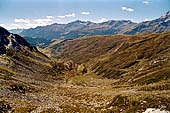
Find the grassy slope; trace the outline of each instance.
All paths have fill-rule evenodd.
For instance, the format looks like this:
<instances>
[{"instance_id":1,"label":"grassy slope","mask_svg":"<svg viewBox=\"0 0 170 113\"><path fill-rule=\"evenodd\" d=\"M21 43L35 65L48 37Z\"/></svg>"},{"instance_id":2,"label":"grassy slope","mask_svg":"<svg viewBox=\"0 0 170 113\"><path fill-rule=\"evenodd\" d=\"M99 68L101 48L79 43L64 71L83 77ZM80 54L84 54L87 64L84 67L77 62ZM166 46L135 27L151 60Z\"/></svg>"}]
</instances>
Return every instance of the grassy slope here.
<instances>
[{"instance_id":1,"label":"grassy slope","mask_svg":"<svg viewBox=\"0 0 170 113\"><path fill-rule=\"evenodd\" d=\"M114 78L118 79L124 83L128 83L126 82L137 84L147 84L169 79L170 78L169 74L170 74L169 68L170 64L169 60L170 56L169 52L170 50L170 32L160 34L155 34L151 33L149 34L133 35L135 36L127 35L117 35L95 36L78 39L73 40L62 43L59 47L60 51L56 49L57 57L65 58L66 60L70 59L78 63L86 63L89 68L99 75L109 78Z\"/></svg>"}]
</instances>

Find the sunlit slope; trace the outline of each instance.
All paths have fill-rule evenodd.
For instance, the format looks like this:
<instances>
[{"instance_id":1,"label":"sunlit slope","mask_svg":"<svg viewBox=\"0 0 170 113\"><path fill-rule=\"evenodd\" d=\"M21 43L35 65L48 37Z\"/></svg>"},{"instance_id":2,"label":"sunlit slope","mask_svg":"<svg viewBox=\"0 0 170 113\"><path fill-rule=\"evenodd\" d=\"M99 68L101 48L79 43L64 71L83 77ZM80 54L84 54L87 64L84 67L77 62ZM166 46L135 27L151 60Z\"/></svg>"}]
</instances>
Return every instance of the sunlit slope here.
<instances>
[{"instance_id":1,"label":"sunlit slope","mask_svg":"<svg viewBox=\"0 0 170 113\"><path fill-rule=\"evenodd\" d=\"M95 36L82 38L63 42L55 46L55 52L56 57L64 58L68 60L68 58L78 63L84 63L93 71L97 74L104 77L111 78L119 79L123 83L127 83L147 84L160 81L169 79L169 75L170 73L169 68L170 64L169 60L170 56L169 51L170 53L170 32L159 34L149 33L151 34L129 35L115 35Z\"/></svg>"}]
</instances>

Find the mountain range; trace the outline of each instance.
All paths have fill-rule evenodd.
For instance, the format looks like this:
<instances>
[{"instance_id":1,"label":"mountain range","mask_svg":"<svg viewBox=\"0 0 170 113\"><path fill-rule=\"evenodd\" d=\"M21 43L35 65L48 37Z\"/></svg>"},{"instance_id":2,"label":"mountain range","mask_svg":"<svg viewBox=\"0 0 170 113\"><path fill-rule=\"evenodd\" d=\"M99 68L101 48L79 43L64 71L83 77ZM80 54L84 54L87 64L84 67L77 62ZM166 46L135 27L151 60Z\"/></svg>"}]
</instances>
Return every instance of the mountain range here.
<instances>
[{"instance_id":1,"label":"mountain range","mask_svg":"<svg viewBox=\"0 0 170 113\"><path fill-rule=\"evenodd\" d=\"M142 22L140 23L135 23L129 20L116 20L118 21L111 20L106 22L100 23L95 23L88 21L87 22L78 20L67 24L57 24L57 23L50 25L34 28L24 30L20 33L23 34L24 36L31 37L36 37L45 38L49 40L54 39L64 39L62 40L78 38L86 36L103 35L123 34L131 34L148 33L152 32L159 33L165 32L169 30L170 30L170 11L168 12L159 18L154 20Z\"/></svg>"},{"instance_id":2,"label":"mountain range","mask_svg":"<svg viewBox=\"0 0 170 113\"><path fill-rule=\"evenodd\" d=\"M12 29L8 31L11 33L18 34L19 34L25 29Z\"/></svg>"},{"instance_id":3,"label":"mountain range","mask_svg":"<svg viewBox=\"0 0 170 113\"><path fill-rule=\"evenodd\" d=\"M24 36L35 37L41 37L49 39L57 38L60 39L70 39L82 37L86 36L97 35L112 34L116 34L120 32L127 27L134 25L134 23L130 21L110 21L102 23L94 23L89 21L87 22L77 20L77 21L66 24L54 24L42 27L38 27L33 29L24 30L24 31L20 33L24 35Z\"/></svg>"},{"instance_id":4,"label":"mountain range","mask_svg":"<svg viewBox=\"0 0 170 113\"><path fill-rule=\"evenodd\" d=\"M134 23L130 21L110 21L102 23L94 23L89 21L87 22L77 20L77 21L66 24L54 24L42 27L33 28L31 29L25 30L22 32L20 33L24 35L24 36L33 37L38 37L45 38L50 40L51 39L57 38L58 39L70 39L82 37L87 36L96 35L113 34L117 34L121 32L128 27L129 27L135 24Z\"/></svg>"}]
</instances>

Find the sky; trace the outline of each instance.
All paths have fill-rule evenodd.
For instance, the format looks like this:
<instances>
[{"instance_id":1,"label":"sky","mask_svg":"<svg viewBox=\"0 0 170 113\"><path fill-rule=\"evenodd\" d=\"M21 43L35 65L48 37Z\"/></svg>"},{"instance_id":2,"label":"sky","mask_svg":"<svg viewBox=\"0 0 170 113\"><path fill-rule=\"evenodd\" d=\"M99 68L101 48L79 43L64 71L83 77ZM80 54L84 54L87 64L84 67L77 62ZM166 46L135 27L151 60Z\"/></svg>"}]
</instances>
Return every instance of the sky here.
<instances>
[{"instance_id":1,"label":"sky","mask_svg":"<svg viewBox=\"0 0 170 113\"><path fill-rule=\"evenodd\" d=\"M0 26L4 27L9 30L10 29L23 28L27 29L30 28L34 28L38 26L42 26L49 25L55 23L61 23L63 24L78 20L85 21L90 21L98 23L110 20L130 20L134 22L139 22L152 20L158 18L165 13L170 10L170 0L0 0Z\"/></svg>"}]
</instances>

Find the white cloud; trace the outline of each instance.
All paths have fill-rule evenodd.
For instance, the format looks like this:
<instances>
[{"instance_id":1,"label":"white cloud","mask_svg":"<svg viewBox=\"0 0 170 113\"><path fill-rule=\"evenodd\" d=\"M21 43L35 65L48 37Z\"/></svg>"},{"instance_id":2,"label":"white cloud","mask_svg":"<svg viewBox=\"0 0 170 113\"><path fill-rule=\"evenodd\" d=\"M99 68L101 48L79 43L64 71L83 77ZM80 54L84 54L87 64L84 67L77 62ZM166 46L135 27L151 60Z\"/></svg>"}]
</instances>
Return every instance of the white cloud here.
<instances>
[{"instance_id":1,"label":"white cloud","mask_svg":"<svg viewBox=\"0 0 170 113\"><path fill-rule=\"evenodd\" d=\"M25 28L23 29L34 28L39 26L43 26L51 24L53 22L52 18L54 17L52 16L46 16L46 18L32 19L34 20L24 19L14 19L14 22L19 23L21 24L12 24L9 26L8 27L9 29L13 29L20 28L20 29Z\"/></svg>"},{"instance_id":2,"label":"white cloud","mask_svg":"<svg viewBox=\"0 0 170 113\"><path fill-rule=\"evenodd\" d=\"M47 23L29 23L24 25L26 29L27 28L35 28L39 26L45 26L50 24Z\"/></svg>"},{"instance_id":3,"label":"white cloud","mask_svg":"<svg viewBox=\"0 0 170 113\"><path fill-rule=\"evenodd\" d=\"M104 18L101 18L101 19L97 21L101 23L106 21L108 20Z\"/></svg>"},{"instance_id":4,"label":"white cloud","mask_svg":"<svg viewBox=\"0 0 170 113\"><path fill-rule=\"evenodd\" d=\"M134 9L126 7L121 7L123 11L133 12L134 10Z\"/></svg>"},{"instance_id":5,"label":"white cloud","mask_svg":"<svg viewBox=\"0 0 170 113\"><path fill-rule=\"evenodd\" d=\"M30 20L28 19L17 19L17 18L13 20L17 23L30 23Z\"/></svg>"},{"instance_id":6,"label":"white cloud","mask_svg":"<svg viewBox=\"0 0 170 113\"><path fill-rule=\"evenodd\" d=\"M91 22L98 23L106 22L108 20L106 18L102 18L98 20L91 20Z\"/></svg>"},{"instance_id":7,"label":"white cloud","mask_svg":"<svg viewBox=\"0 0 170 113\"><path fill-rule=\"evenodd\" d=\"M58 21L60 21L60 19L55 19Z\"/></svg>"},{"instance_id":8,"label":"white cloud","mask_svg":"<svg viewBox=\"0 0 170 113\"><path fill-rule=\"evenodd\" d=\"M44 19L34 19L35 22L43 24L43 23L47 23L52 22L52 19L46 18Z\"/></svg>"},{"instance_id":9,"label":"white cloud","mask_svg":"<svg viewBox=\"0 0 170 113\"><path fill-rule=\"evenodd\" d=\"M17 27L21 27L21 25L19 24L10 24L13 26Z\"/></svg>"},{"instance_id":10,"label":"white cloud","mask_svg":"<svg viewBox=\"0 0 170 113\"><path fill-rule=\"evenodd\" d=\"M58 18L62 18L71 17L75 17L75 13L71 13L73 14L69 14L62 16L58 16Z\"/></svg>"},{"instance_id":11,"label":"white cloud","mask_svg":"<svg viewBox=\"0 0 170 113\"><path fill-rule=\"evenodd\" d=\"M0 24L1 27L5 27L5 24Z\"/></svg>"},{"instance_id":12,"label":"white cloud","mask_svg":"<svg viewBox=\"0 0 170 113\"><path fill-rule=\"evenodd\" d=\"M75 17L75 13L73 13L71 14L65 15L65 17Z\"/></svg>"},{"instance_id":13,"label":"white cloud","mask_svg":"<svg viewBox=\"0 0 170 113\"><path fill-rule=\"evenodd\" d=\"M24 24L10 24L12 25L7 28L10 29L18 29L16 28L20 29L24 29L35 28L39 26L45 26L50 24L47 23L28 23Z\"/></svg>"},{"instance_id":14,"label":"white cloud","mask_svg":"<svg viewBox=\"0 0 170 113\"><path fill-rule=\"evenodd\" d=\"M142 2L145 4L149 4L149 2L147 1Z\"/></svg>"},{"instance_id":15,"label":"white cloud","mask_svg":"<svg viewBox=\"0 0 170 113\"><path fill-rule=\"evenodd\" d=\"M51 19L55 18L52 16L46 16L46 18Z\"/></svg>"},{"instance_id":16,"label":"white cloud","mask_svg":"<svg viewBox=\"0 0 170 113\"><path fill-rule=\"evenodd\" d=\"M23 29L25 27L23 25L17 24L11 24L11 29Z\"/></svg>"},{"instance_id":17,"label":"white cloud","mask_svg":"<svg viewBox=\"0 0 170 113\"><path fill-rule=\"evenodd\" d=\"M89 15L91 13L89 12L81 12L82 15Z\"/></svg>"},{"instance_id":18,"label":"white cloud","mask_svg":"<svg viewBox=\"0 0 170 113\"><path fill-rule=\"evenodd\" d=\"M58 16L58 18L65 18L65 16Z\"/></svg>"},{"instance_id":19,"label":"white cloud","mask_svg":"<svg viewBox=\"0 0 170 113\"><path fill-rule=\"evenodd\" d=\"M149 21L149 19L145 19L145 21Z\"/></svg>"}]
</instances>

